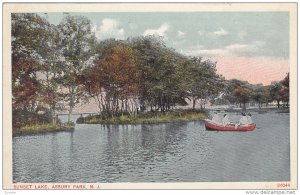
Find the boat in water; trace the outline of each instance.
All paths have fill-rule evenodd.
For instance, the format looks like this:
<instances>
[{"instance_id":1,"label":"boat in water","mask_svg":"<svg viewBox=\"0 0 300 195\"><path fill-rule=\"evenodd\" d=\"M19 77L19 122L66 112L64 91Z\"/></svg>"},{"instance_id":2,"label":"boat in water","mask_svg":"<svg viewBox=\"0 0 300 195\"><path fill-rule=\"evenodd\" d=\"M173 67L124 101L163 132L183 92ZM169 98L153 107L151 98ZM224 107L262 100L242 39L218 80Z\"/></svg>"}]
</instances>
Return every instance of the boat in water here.
<instances>
[{"instance_id":1,"label":"boat in water","mask_svg":"<svg viewBox=\"0 0 300 195\"><path fill-rule=\"evenodd\" d=\"M225 126L217 124L213 122L209 119L205 119L205 126L207 130L225 131L252 131L256 128L256 124L243 125L239 125L231 124Z\"/></svg>"}]
</instances>

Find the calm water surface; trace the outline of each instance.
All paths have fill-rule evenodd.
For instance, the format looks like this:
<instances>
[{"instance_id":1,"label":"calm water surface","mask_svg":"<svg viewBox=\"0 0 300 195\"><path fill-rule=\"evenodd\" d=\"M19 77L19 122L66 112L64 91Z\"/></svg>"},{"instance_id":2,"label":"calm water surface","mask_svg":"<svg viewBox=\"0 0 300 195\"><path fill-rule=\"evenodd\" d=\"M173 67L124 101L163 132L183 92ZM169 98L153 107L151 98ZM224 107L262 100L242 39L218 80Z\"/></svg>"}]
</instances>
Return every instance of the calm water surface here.
<instances>
[{"instance_id":1,"label":"calm water surface","mask_svg":"<svg viewBox=\"0 0 300 195\"><path fill-rule=\"evenodd\" d=\"M89 182L93 183L100 182L219 182L226 181L230 182L245 181L290 181L290 171L289 114L281 114L272 112L262 114L254 113L253 120L258 126L253 132L228 132L206 131L202 121L144 125L76 125L74 132L63 132L38 135L13 137L13 182ZM234 121L238 121L239 115L231 113L230 118Z\"/></svg>"}]
</instances>

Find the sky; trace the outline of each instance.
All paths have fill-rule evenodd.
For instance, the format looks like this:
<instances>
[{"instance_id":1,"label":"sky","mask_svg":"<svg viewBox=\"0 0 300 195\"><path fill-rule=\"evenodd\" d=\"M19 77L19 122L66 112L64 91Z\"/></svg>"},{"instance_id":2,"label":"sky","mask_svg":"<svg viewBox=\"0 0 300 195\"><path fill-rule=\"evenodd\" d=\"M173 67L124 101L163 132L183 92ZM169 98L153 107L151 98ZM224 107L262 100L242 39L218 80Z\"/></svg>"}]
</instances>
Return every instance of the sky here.
<instances>
[{"instance_id":1,"label":"sky","mask_svg":"<svg viewBox=\"0 0 300 195\"><path fill-rule=\"evenodd\" d=\"M267 85L276 80L282 80L289 71L289 12L139 12L135 13L131 12L103 12L99 13L91 12L89 13L67 13L71 15L83 15L90 19L96 36L100 41L108 38L125 39L129 37L152 35L157 35L162 36L167 46L172 48L181 53L190 56L199 56L207 58L217 62L217 71L227 79L237 79L246 80L253 84L257 84L261 83ZM47 18L51 24L59 24L65 13L40 13L40 15Z\"/></svg>"}]
</instances>

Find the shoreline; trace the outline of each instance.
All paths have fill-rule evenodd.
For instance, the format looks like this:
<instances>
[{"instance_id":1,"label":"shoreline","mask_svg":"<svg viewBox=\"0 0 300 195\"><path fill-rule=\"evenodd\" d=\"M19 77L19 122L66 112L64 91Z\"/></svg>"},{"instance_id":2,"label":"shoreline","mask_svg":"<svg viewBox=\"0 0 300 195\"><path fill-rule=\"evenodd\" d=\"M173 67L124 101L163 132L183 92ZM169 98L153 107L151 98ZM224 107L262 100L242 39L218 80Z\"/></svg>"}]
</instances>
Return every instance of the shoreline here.
<instances>
[{"instance_id":1,"label":"shoreline","mask_svg":"<svg viewBox=\"0 0 300 195\"><path fill-rule=\"evenodd\" d=\"M50 133L63 132L71 132L75 130L75 124L71 123L69 124L60 124L62 125L56 124L43 124L27 125L17 129L13 129L12 134L13 137L18 136L33 135Z\"/></svg>"},{"instance_id":2,"label":"shoreline","mask_svg":"<svg viewBox=\"0 0 300 195\"><path fill-rule=\"evenodd\" d=\"M273 107L269 106L271 107L263 107L259 109L259 107L254 107L246 108L246 111L255 111L253 112L262 111L273 111L271 110L277 111L275 110L282 111L286 111L290 109L285 107L284 108L280 107L282 108ZM220 111L237 112L242 111L242 108L225 108L219 107L221 108L206 108L205 110L209 112L210 111L215 111L220 110ZM81 112L76 112L71 115L86 115L91 114L89 115L94 115L97 113L95 112L87 112L79 113ZM189 107L185 108L179 108L176 110L191 110L191 108ZM68 115L68 113L62 112L63 113L58 113L58 115ZM198 110L198 108L195 109ZM149 110L148 112L150 112Z\"/></svg>"},{"instance_id":3,"label":"shoreline","mask_svg":"<svg viewBox=\"0 0 300 195\"><path fill-rule=\"evenodd\" d=\"M103 118L99 115L98 115L83 117L78 118L76 122L78 124L103 124L110 125L108 124L116 125L121 124L119 125L129 124L133 125L140 124L158 124L163 123L182 122L186 122L191 121L202 120L208 117L208 113L204 112L195 112L185 113L175 112L170 112L168 113L161 114L163 113L161 113L157 115L138 115L134 117L131 117L127 115L120 116L113 118Z\"/></svg>"},{"instance_id":4,"label":"shoreline","mask_svg":"<svg viewBox=\"0 0 300 195\"><path fill-rule=\"evenodd\" d=\"M285 108L269 107L264 107L260 108L256 107L252 107L250 108L246 108L246 110L244 110L241 108L220 108L208 109L208 111L216 111L220 110L218 111L234 112L249 112L247 111L256 112L266 112L270 111L285 112L290 112L290 108Z\"/></svg>"}]
</instances>

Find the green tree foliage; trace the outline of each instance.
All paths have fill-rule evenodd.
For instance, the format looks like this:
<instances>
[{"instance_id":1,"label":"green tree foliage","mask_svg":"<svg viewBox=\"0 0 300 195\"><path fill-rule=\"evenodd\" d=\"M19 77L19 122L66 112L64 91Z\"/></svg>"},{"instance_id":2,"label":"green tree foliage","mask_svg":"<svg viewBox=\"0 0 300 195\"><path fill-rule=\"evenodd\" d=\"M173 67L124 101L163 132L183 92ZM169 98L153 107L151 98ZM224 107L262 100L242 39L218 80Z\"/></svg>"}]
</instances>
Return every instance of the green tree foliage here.
<instances>
[{"instance_id":1,"label":"green tree foliage","mask_svg":"<svg viewBox=\"0 0 300 195\"><path fill-rule=\"evenodd\" d=\"M259 108L261 108L264 103L268 106L268 103L272 101L270 94L269 87L270 86L264 86L261 84L259 85L253 85L252 88L252 93L251 97L254 101L258 103Z\"/></svg>"},{"instance_id":2,"label":"green tree foliage","mask_svg":"<svg viewBox=\"0 0 300 195\"><path fill-rule=\"evenodd\" d=\"M235 104L240 104L240 106L241 108L243 104L243 109L247 108L246 107L246 103L250 101L252 91L251 86L247 81L243 81L235 79L233 79L226 82L225 96L224 94L224 96L230 103Z\"/></svg>"},{"instance_id":3,"label":"green tree foliage","mask_svg":"<svg viewBox=\"0 0 300 195\"><path fill-rule=\"evenodd\" d=\"M277 106L279 109L280 105L280 101L282 100L281 90L282 88L282 84L279 82L275 82L271 84L270 89L270 95L272 99L272 100L277 102Z\"/></svg>"},{"instance_id":4,"label":"green tree foliage","mask_svg":"<svg viewBox=\"0 0 300 195\"><path fill-rule=\"evenodd\" d=\"M243 105L244 110L247 102L253 101L257 103L260 109L264 103L267 107L271 101L277 101L277 106L279 109L281 101L286 103L286 106L288 106L289 98L289 73L287 75L282 81L278 82L272 82L272 84L267 86L263 86L262 84L255 85L249 84L247 81L243 81L235 79L225 81L225 86L222 94L222 98L217 101L223 103L221 104L226 104L226 102L232 104L238 104Z\"/></svg>"},{"instance_id":5,"label":"green tree foliage","mask_svg":"<svg viewBox=\"0 0 300 195\"><path fill-rule=\"evenodd\" d=\"M132 38L129 43L134 52L137 57L137 61L139 68L141 72L140 91L139 97L140 101L141 109L143 112L147 106L153 107L157 107L157 98L160 102L160 96L155 93L160 90L159 82L163 73L158 72L163 69L161 67L163 59L161 55L166 48L166 47L162 40L154 36L147 36L145 37L140 37Z\"/></svg>"},{"instance_id":6,"label":"green tree foliage","mask_svg":"<svg viewBox=\"0 0 300 195\"><path fill-rule=\"evenodd\" d=\"M195 104L198 99L200 99L200 103L201 109L205 106L205 102L209 99L212 100L218 96L220 92L223 87L223 79L221 76L216 73L216 63L212 62L208 60L203 61L202 58L197 58L195 57L189 60L191 65L188 69L191 72L187 75L189 76L188 81L189 79L188 88L188 96L192 99L193 105L193 109L195 109Z\"/></svg>"},{"instance_id":7,"label":"green tree foliage","mask_svg":"<svg viewBox=\"0 0 300 195\"><path fill-rule=\"evenodd\" d=\"M48 34L45 37L42 42L43 47L39 50L42 57L43 65L41 66L40 73L42 76L38 77L42 85L41 94L41 100L47 107L52 118L52 123L56 123L56 116L57 110L61 110L62 106L58 105L59 102L63 102L63 86L61 81L64 75L64 62L62 59L62 55L61 48L59 44L60 41L57 27L52 24L48 30Z\"/></svg>"},{"instance_id":8,"label":"green tree foliage","mask_svg":"<svg viewBox=\"0 0 300 195\"><path fill-rule=\"evenodd\" d=\"M285 78L281 81L282 87L281 91L280 89L280 94L282 98L282 101L285 102L287 107L288 107L289 103L289 73L288 73Z\"/></svg>"},{"instance_id":9,"label":"green tree foliage","mask_svg":"<svg viewBox=\"0 0 300 195\"><path fill-rule=\"evenodd\" d=\"M88 61L93 56L95 48L96 39L94 35L91 30L91 26L90 22L86 17L78 16L70 16L68 15L63 18L62 22L58 25L59 41L59 45L61 49L64 62L64 68L63 77L61 81L64 86L67 90L65 94L65 101L68 102L69 110L68 121L70 121L70 117L76 104L79 103L84 94L80 80L80 75Z\"/></svg>"},{"instance_id":10,"label":"green tree foliage","mask_svg":"<svg viewBox=\"0 0 300 195\"><path fill-rule=\"evenodd\" d=\"M276 101L277 102L277 106L279 109L280 105L280 102L285 102L287 107L289 103L289 73L287 73L286 77L282 80L279 82L274 82L269 86L270 96L272 101Z\"/></svg>"}]
</instances>

